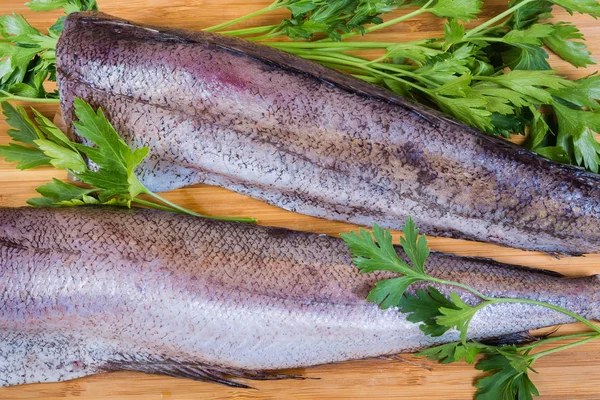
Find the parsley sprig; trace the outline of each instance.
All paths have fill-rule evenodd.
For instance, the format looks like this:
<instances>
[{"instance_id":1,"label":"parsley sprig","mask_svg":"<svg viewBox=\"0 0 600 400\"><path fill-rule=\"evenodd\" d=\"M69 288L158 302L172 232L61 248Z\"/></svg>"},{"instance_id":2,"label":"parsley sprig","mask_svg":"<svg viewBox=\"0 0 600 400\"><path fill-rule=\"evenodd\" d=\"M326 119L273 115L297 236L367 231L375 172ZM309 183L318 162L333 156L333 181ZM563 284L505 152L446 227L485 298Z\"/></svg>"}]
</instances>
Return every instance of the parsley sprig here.
<instances>
[{"instance_id":1,"label":"parsley sprig","mask_svg":"<svg viewBox=\"0 0 600 400\"><path fill-rule=\"evenodd\" d=\"M600 171L600 145L593 134L600 131L600 76L595 75L576 81L570 81L555 75L548 61L548 49L576 67L585 67L596 63L587 48L582 33L572 23L547 21L552 17L552 6L590 15L595 18L600 17L600 4L595 0L512 0L507 10L470 29L463 24L476 18L481 10L482 2L475 0L437 0L405 1L383 0L279 0L257 13L261 15L275 10L287 8L292 16L279 24L226 31L222 28L253 18L254 13L208 29L262 43L342 71L438 109L468 124L491 134L509 137L511 133L532 135L523 145L543 156L558 162L582 166L593 172ZM362 35L411 19L426 12L446 19L443 37L407 42L366 42L346 41L353 36ZM406 13L384 22L385 13L410 7ZM378 50L382 55L374 60L359 56L361 52ZM293 41L272 40L285 36Z\"/></svg>"},{"instance_id":2,"label":"parsley sprig","mask_svg":"<svg viewBox=\"0 0 600 400\"><path fill-rule=\"evenodd\" d=\"M105 116L101 109L94 111L91 106L80 99L75 99L75 113L78 120L74 124L79 135L87 140L87 145L72 141L52 122L36 110L32 108L33 121L22 107L14 106L7 102L2 103L2 108L8 124L14 128L7 132L13 141L6 146L0 146L0 157L5 157L8 162L17 162L17 168L22 170L44 166L51 166L68 171L72 176L87 186L82 187L56 179L36 189L42 197L30 199L26 202L33 206L63 207L95 204L125 206L130 207L132 203L152 208L221 220L245 222L257 222L251 218L216 217L199 214L179 206L151 191L142 184L135 173L135 169L149 153L149 147L132 149L122 140ZM152 197L156 202L148 201L138 197L143 194ZM95 166L90 168L86 160L91 160Z\"/></svg>"},{"instance_id":3,"label":"parsley sprig","mask_svg":"<svg viewBox=\"0 0 600 400\"><path fill-rule=\"evenodd\" d=\"M446 364L463 360L471 364L477 363L475 368L491 374L476 382L478 400L499 399L511 400L518 399L530 399L539 393L529 376L529 372L536 372L532 367L535 361L543 356L587 343L600 338L600 327L575 313L553 304L529 299L489 297L472 287L458 282L441 279L428 274L425 267L430 252L425 237L421 236L410 216L403 227L404 236L399 240L408 262L399 257L390 232L374 224L372 233L364 230L341 235L353 257L353 262L361 273L384 271L397 273L398 277L378 281L366 299L385 309L395 307L407 316L407 320L419 324L420 329L427 335L438 337L451 330L460 332L460 341L454 342L423 350L420 355ZM501 303L520 303L541 306L563 313L586 325L593 332L547 338L525 346L506 345L496 346L469 340L468 329L474 315L482 308ZM425 282L439 286L447 286L459 288L476 296L480 301L474 305L467 304L455 290L447 297L433 286L418 290L413 294L407 293L408 287L417 282ZM535 348L565 339L575 340L568 344L536 352Z\"/></svg>"}]
</instances>

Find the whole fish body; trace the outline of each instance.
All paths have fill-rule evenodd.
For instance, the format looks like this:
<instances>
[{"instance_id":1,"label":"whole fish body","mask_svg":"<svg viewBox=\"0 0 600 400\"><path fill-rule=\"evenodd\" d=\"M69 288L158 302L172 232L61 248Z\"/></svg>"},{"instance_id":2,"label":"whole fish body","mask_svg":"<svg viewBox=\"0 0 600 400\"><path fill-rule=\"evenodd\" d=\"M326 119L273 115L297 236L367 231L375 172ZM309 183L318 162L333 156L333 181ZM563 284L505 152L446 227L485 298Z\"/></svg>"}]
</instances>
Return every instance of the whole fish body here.
<instances>
[{"instance_id":1,"label":"whole fish body","mask_svg":"<svg viewBox=\"0 0 600 400\"><path fill-rule=\"evenodd\" d=\"M280 51L241 40L213 34L138 25L99 13L70 14L57 47L57 71L64 118L73 133L73 97L80 97L95 106L102 107L121 136L132 146L150 146L150 157L137 169L142 182L152 191L162 191L202 182L230 189L290 210L314 216L366 225L376 222L388 228L398 229L410 214L424 233L495 243L519 248L571 254L600 252L600 177L572 167L557 164L500 139L490 137L375 86Z\"/></svg>"},{"instance_id":2,"label":"whole fish body","mask_svg":"<svg viewBox=\"0 0 600 400\"><path fill-rule=\"evenodd\" d=\"M426 337L416 324L407 321L396 309L383 310L364 299L374 283L388 275L358 273L342 240L320 235L210 220L150 210L0 208L0 386L65 380L105 371L132 370L242 385L228 376L266 379L280 376L264 374L263 370L293 368L409 351L457 339L456 331L437 338ZM432 253L426 267L432 275L468 284L491 296L525 297L553 303L589 318L597 318L600 311L598 277L562 278L548 273L498 264L492 261ZM482 308L475 316L469 332L471 338L489 338L570 321L568 317L546 308L513 303ZM459 291L470 304L477 300Z\"/></svg>"}]
</instances>

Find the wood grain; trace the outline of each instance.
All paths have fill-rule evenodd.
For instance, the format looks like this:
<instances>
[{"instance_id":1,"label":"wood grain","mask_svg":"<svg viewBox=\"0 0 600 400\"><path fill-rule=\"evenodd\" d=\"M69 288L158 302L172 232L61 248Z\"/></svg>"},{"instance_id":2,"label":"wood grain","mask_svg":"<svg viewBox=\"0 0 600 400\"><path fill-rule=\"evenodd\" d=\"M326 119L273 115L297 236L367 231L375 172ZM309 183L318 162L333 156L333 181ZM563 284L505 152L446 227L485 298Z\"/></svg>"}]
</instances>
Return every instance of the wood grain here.
<instances>
[{"instance_id":1,"label":"wood grain","mask_svg":"<svg viewBox=\"0 0 600 400\"><path fill-rule=\"evenodd\" d=\"M132 373L117 373L100 375L63 383L31 385L0 389L0 399L121 399L125 400L160 399L238 398L243 399L384 398L419 399L425 398L462 399L473 397L472 382L480 373L465 363L445 366L404 354L400 360L363 360L311 368L301 371L307 376L319 380L267 382L257 382L253 385L260 390L239 390L185 380ZM99 0L99 6L105 12L140 22L192 29L199 29L249 13L268 4L268 0L241 1L207 0ZM223 189L202 185L169 192L165 197L189 208L208 214L250 216L258 218L261 224L335 235L357 228L349 224L327 221L291 213ZM600 369L600 343L573 349L567 352L543 358L535 367L541 373L532 377L542 394L541 399L563 399L568 398L599 399ZM505 262L555 270L571 276L600 273L600 255L558 259L547 255L458 240L431 238L432 247L436 250L466 255L490 257ZM35 188L54 177L65 178L65 174L49 168L18 172L13 164L0 161L0 206L24 206L26 200L36 195ZM439 19L423 16L408 23L372 34L370 40L403 41L442 35L442 23ZM33 13L23 6L24 0L1 0L0 14L16 12L22 14L38 28L46 28L55 21L59 13ZM587 37L590 48L596 55L600 55L600 27L597 21L585 16L573 16L560 11L558 19L575 21ZM597 70L593 68L578 70L552 56L552 63L563 74L572 78L585 76ZM486 1L483 19L506 8L505 0ZM0 145L8 142L6 122L0 120ZM51 106L35 106L51 118L58 110ZM277 15L258 18L255 23L267 24L276 22ZM580 331L581 327L577 325L561 327L559 333Z\"/></svg>"}]
</instances>

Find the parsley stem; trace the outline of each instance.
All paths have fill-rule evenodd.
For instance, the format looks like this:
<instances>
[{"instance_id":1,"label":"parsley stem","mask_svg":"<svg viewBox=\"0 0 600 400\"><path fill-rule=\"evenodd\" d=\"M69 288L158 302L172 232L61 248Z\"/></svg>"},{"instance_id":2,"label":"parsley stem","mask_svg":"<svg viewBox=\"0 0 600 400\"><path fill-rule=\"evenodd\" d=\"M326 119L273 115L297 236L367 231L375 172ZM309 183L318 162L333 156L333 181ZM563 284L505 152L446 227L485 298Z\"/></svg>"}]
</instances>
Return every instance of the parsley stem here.
<instances>
[{"instance_id":1,"label":"parsley stem","mask_svg":"<svg viewBox=\"0 0 600 400\"><path fill-rule=\"evenodd\" d=\"M357 74L353 74L352 76L358 79L371 83L377 83L380 81L377 78L365 75Z\"/></svg>"},{"instance_id":2,"label":"parsley stem","mask_svg":"<svg viewBox=\"0 0 600 400\"><path fill-rule=\"evenodd\" d=\"M261 15L285 6L287 3L284 1L279 0L275 0L272 4L264 8L243 16L220 24L209 27L203 30L209 32L214 32L219 30L239 23L247 20Z\"/></svg>"},{"instance_id":3,"label":"parsley stem","mask_svg":"<svg viewBox=\"0 0 600 400\"><path fill-rule=\"evenodd\" d=\"M148 190L144 193L167 205L173 209L170 211L175 211L184 214L200 217L223 221L229 221L251 223L255 223L258 221L254 218L236 217L230 217L210 216L202 214L197 213L182 207L176 204L171 202L155 193ZM138 203L142 204L139 199L135 199ZM145 202L148 203L153 204L155 203Z\"/></svg>"},{"instance_id":4,"label":"parsley stem","mask_svg":"<svg viewBox=\"0 0 600 400\"><path fill-rule=\"evenodd\" d=\"M417 84L397 76L395 76L374 68L386 69L390 69L399 74L403 74L409 76L418 80L423 81L422 77L409 71L402 70L391 67L387 67L383 64L372 64L372 67L369 66L369 60L364 59L357 57L344 54L314 55L316 53L308 52L299 52L303 58L310 59L321 62L332 63L348 66L360 69L370 73L375 76L379 76L394 80L411 86L420 91L430 94L429 90Z\"/></svg>"},{"instance_id":5,"label":"parsley stem","mask_svg":"<svg viewBox=\"0 0 600 400\"><path fill-rule=\"evenodd\" d=\"M146 206L150 208L158 209L159 210L163 211L174 212L174 210L170 207L164 206L157 203L144 200L137 198L132 198L131 202Z\"/></svg>"},{"instance_id":6,"label":"parsley stem","mask_svg":"<svg viewBox=\"0 0 600 400\"><path fill-rule=\"evenodd\" d=\"M391 42L317 42L267 42L263 44L273 47L283 49L291 48L292 49L298 48L303 49L317 49L324 48L329 49L333 48L338 51L360 49L366 48L367 49L385 49L392 46L397 45L397 43Z\"/></svg>"},{"instance_id":7,"label":"parsley stem","mask_svg":"<svg viewBox=\"0 0 600 400\"><path fill-rule=\"evenodd\" d=\"M340 65L336 63L332 62L328 62L322 61L324 62L318 62L322 65L335 69L342 70L345 72L354 73L360 75L362 75L366 73L362 68L358 68L345 65ZM377 81L379 81L379 79L378 79L374 77L371 77Z\"/></svg>"},{"instance_id":8,"label":"parsley stem","mask_svg":"<svg viewBox=\"0 0 600 400\"><path fill-rule=\"evenodd\" d=\"M528 299L510 298L491 298L486 296L481 298L488 300L490 304L509 303L516 303L536 305L548 308L567 315L584 324L596 332L600 333L600 328L588 320L582 317L575 313L563 308L546 302Z\"/></svg>"},{"instance_id":9,"label":"parsley stem","mask_svg":"<svg viewBox=\"0 0 600 400\"><path fill-rule=\"evenodd\" d=\"M276 28L279 25L266 25L268 26L263 26L252 28L241 29L225 31L220 31L219 34L231 36L241 36L254 34L268 32Z\"/></svg>"},{"instance_id":10,"label":"parsley stem","mask_svg":"<svg viewBox=\"0 0 600 400\"><path fill-rule=\"evenodd\" d=\"M478 307L492 304L507 303L517 303L535 305L545 307L561 313L565 314L582 323L600 334L600 328L588 320L566 309L546 302L528 299L510 298L496 298L485 295L476 289L462 283L433 278L428 276L426 280L430 282L462 288L463 289L474 294L485 301L476 306Z\"/></svg>"},{"instance_id":11,"label":"parsley stem","mask_svg":"<svg viewBox=\"0 0 600 400\"><path fill-rule=\"evenodd\" d=\"M435 87L439 87L440 85L438 83L431 80L420 75L404 69L401 69L387 65L384 63L376 63L378 64L373 64L373 68L383 69L391 71L408 76L418 81L420 81L430 86Z\"/></svg>"},{"instance_id":12,"label":"parsley stem","mask_svg":"<svg viewBox=\"0 0 600 400\"><path fill-rule=\"evenodd\" d=\"M467 40L461 40L460 42L462 43L468 41L478 41L494 42L503 43L504 41L504 39L502 38L498 38L482 36L478 36L476 37L472 37Z\"/></svg>"},{"instance_id":13,"label":"parsley stem","mask_svg":"<svg viewBox=\"0 0 600 400\"><path fill-rule=\"evenodd\" d=\"M384 63L371 61L342 53L338 54L333 53L325 56L334 60L339 60L339 64L350 66L369 72L375 76L381 76L407 84L425 93L430 94L428 89L394 75L383 72L380 70L385 70L394 72L397 74L404 75L433 87L439 87L439 84L406 69L388 65ZM322 56L311 56L308 54L316 54L312 52L300 52L295 53L300 55L304 58L312 59L321 63L328 63ZM324 43L327 44L335 44L333 43Z\"/></svg>"},{"instance_id":14,"label":"parsley stem","mask_svg":"<svg viewBox=\"0 0 600 400\"><path fill-rule=\"evenodd\" d=\"M544 339L528 345L523 346L519 346L519 349L522 350L532 349L539 346L558 341L566 340L571 339L581 338L585 337L585 338L594 336L595 337L600 335L594 332L585 332L581 333L566 335L557 336Z\"/></svg>"},{"instance_id":15,"label":"parsley stem","mask_svg":"<svg viewBox=\"0 0 600 400\"><path fill-rule=\"evenodd\" d=\"M310 53L302 55L303 58L321 62L327 62L354 67L357 67L371 73L376 76L380 76L394 80L413 87L418 90L429 94L429 90L423 87L405 79L386 73L370 67L366 66L366 62L360 63L346 59L341 57L323 56L311 54Z\"/></svg>"},{"instance_id":16,"label":"parsley stem","mask_svg":"<svg viewBox=\"0 0 600 400\"><path fill-rule=\"evenodd\" d=\"M0 89L0 103L6 101L20 101L37 103L56 104L60 104L60 99L50 98L42 98L26 97L14 95L10 93Z\"/></svg>"},{"instance_id":17,"label":"parsley stem","mask_svg":"<svg viewBox=\"0 0 600 400\"><path fill-rule=\"evenodd\" d=\"M598 339L600 337L600 333L590 337L576 342L560 346L534 354L528 356L532 358L532 360L536 360L541 357L547 355L565 350L579 346ZM559 337L562 339L565 337Z\"/></svg>"},{"instance_id":18,"label":"parsley stem","mask_svg":"<svg viewBox=\"0 0 600 400\"><path fill-rule=\"evenodd\" d=\"M446 285L451 286L458 287L472 293L478 297L486 301L496 300L495 299L487 296L475 289L467 285L459 283L460 282L449 281L431 277L428 276L426 280L430 282L437 283L441 285Z\"/></svg>"},{"instance_id":19,"label":"parsley stem","mask_svg":"<svg viewBox=\"0 0 600 400\"><path fill-rule=\"evenodd\" d=\"M478 33L510 15L520 8L536 0L525 0L510 8L487 21L470 30L465 33L464 38L469 38L475 34Z\"/></svg>"}]
</instances>

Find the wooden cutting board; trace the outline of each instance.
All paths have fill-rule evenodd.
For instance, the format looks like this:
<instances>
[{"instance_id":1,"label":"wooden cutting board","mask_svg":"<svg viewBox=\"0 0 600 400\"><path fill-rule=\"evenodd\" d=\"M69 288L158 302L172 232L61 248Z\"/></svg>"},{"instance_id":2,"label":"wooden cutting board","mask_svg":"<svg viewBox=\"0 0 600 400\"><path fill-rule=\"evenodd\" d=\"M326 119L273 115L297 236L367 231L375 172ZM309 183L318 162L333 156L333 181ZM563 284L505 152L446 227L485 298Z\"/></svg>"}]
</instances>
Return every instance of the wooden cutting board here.
<instances>
[{"instance_id":1,"label":"wooden cutting board","mask_svg":"<svg viewBox=\"0 0 600 400\"><path fill-rule=\"evenodd\" d=\"M63 383L29 385L0 389L0 399L79 399L168 400L214 398L296 399L335 398L468 399L474 395L473 380L480 375L472 366L460 363L445 366L409 355L403 355L397 360L372 359L308 368L299 372L315 380L264 382L251 383L259 390L241 390L187 380L133 373L114 373L94 376ZM270 0L235 1L231 0L98 0L101 11L138 22L192 29L199 29L241 16L268 5ZM285 211L223 189L202 185L169 192L165 197L182 205L206 214L250 216L258 218L261 224L335 235L357 228L353 225L317 219ZM536 366L539 375L534 374L533 379L544 399L600 399L600 342L543 358ZM568 275L600 274L600 255L557 259L547 255L458 240L430 238L432 249L466 255L492 257L499 261L555 270ZM25 171L15 170L14 165L0 160L0 206L22 207L28 198L36 196L35 188L55 177L64 179L66 174L47 168ZM443 22L439 19L424 16L402 25L372 34L370 40L402 41L442 35ZM46 30L61 13L33 13L23 6L24 0L1 0L0 15L15 12L22 14L36 27ZM592 18L559 13L560 20L575 21L588 38L588 44L596 56L600 57L600 24ZM577 78L592 73L598 69L578 70L553 57L552 62L564 75ZM486 2L482 19L506 9L506 1L490 0ZM8 143L7 124L0 120L0 144ZM254 23L271 24L278 21L278 15L259 17ZM58 111L55 106L35 106L50 118ZM558 333L578 332L582 327L576 324L562 327Z\"/></svg>"}]
</instances>

